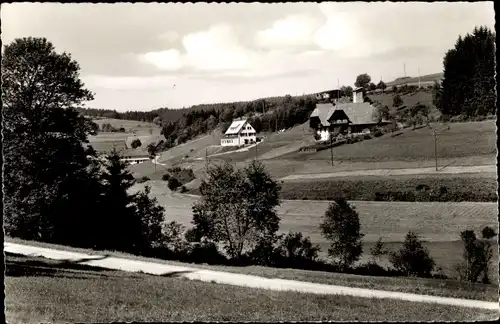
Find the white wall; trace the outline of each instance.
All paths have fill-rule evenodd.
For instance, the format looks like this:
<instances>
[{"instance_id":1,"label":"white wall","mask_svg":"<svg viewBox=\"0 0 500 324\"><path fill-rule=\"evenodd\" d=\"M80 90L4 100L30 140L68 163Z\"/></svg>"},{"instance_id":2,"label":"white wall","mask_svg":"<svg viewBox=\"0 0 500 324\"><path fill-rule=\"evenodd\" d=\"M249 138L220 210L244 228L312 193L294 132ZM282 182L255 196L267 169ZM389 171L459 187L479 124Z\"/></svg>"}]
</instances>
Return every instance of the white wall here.
<instances>
[{"instance_id":1,"label":"white wall","mask_svg":"<svg viewBox=\"0 0 500 324\"><path fill-rule=\"evenodd\" d=\"M362 91L358 91L360 92L353 92L353 103L362 103L364 102L363 98L363 94Z\"/></svg>"},{"instance_id":2,"label":"white wall","mask_svg":"<svg viewBox=\"0 0 500 324\"><path fill-rule=\"evenodd\" d=\"M327 130L318 130L317 132L320 136L320 141L325 141L330 140L330 132Z\"/></svg>"}]
</instances>

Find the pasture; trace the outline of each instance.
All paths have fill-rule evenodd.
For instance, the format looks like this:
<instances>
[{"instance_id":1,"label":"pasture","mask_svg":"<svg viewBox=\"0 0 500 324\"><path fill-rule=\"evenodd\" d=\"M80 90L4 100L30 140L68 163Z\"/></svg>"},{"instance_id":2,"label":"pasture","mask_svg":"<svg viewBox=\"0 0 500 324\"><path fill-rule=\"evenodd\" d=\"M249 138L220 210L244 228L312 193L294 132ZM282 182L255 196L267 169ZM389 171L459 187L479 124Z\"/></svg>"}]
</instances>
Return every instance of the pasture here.
<instances>
[{"instance_id":1,"label":"pasture","mask_svg":"<svg viewBox=\"0 0 500 324\"><path fill-rule=\"evenodd\" d=\"M349 297L351 296L319 295L294 292L283 292L248 288L180 279L174 273L161 276L122 272L82 266L75 263L62 263L42 258L7 255L7 269L5 283L5 315L8 323L69 322L194 321L327 321L332 319L344 321L371 320L386 321L423 320L490 320L498 316L497 312L447 306L391 300Z\"/></svg>"},{"instance_id":2,"label":"pasture","mask_svg":"<svg viewBox=\"0 0 500 324\"><path fill-rule=\"evenodd\" d=\"M388 133L381 137L350 144L340 146L333 149L334 160L341 161L375 162L384 161L416 161L431 160L435 159L434 148L434 139L431 128L426 127L415 130L408 130L398 136L391 137ZM437 153L438 159L455 159L473 156L482 156L495 157L497 152L496 145L496 128L495 121L459 123L449 124L450 130L443 125L434 123L430 125L436 130L437 138ZM310 153L304 152L296 152L281 156L278 158L303 161L318 160L331 160L331 150Z\"/></svg>"},{"instance_id":3,"label":"pasture","mask_svg":"<svg viewBox=\"0 0 500 324\"><path fill-rule=\"evenodd\" d=\"M390 202L356 201L352 203L359 213L362 233L364 233L365 251L362 262L370 259L369 248L380 236L392 248L398 248L404 240L405 235L411 230L417 233L424 240L437 264L449 276L455 276L454 267L462 252L459 240L460 231L467 229L472 229L478 232L485 226L492 226L498 233L498 208L496 203L479 203L467 202L457 203L435 202ZM329 201L285 200L277 210L281 220L280 231L285 233L289 231L301 232L306 236L310 236L312 243L321 245L324 257L328 248L328 243L321 234L319 225L328 206ZM151 196L157 198L159 203L165 207L165 216L167 221L176 221L188 227L192 227L192 205L200 197L189 195L184 195L171 192L163 181L151 181L135 185L129 190L133 192L143 189L145 185L151 185Z\"/></svg>"},{"instance_id":4,"label":"pasture","mask_svg":"<svg viewBox=\"0 0 500 324\"><path fill-rule=\"evenodd\" d=\"M443 185L447 191L445 196L448 201L475 201L492 202L497 200L498 187L496 174L471 173L467 174L456 174L458 175L442 174L423 174L392 176L362 176L338 177L327 179L306 179L286 181L282 182L281 199L331 200L340 197L350 200L376 200L376 193L399 192L408 192L417 193L416 186L423 185L429 186L429 190L437 193Z\"/></svg>"}]
</instances>

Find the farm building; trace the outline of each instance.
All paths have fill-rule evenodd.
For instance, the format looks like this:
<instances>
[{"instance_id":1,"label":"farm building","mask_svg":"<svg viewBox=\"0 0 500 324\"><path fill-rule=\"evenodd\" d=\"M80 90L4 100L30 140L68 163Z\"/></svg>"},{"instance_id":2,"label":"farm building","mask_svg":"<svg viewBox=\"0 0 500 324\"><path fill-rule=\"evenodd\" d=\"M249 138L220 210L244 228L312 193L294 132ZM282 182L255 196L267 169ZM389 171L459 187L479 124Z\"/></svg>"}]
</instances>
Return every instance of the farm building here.
<instances>
[{"instance_id":1,"label":"farm building","mask_svg":"<svg viewBox=\"0 0 500 324\"><path fill-rule=\"evenodd\" d=\"M121 156L120 160L125 162L129 164L135 164L147 161L151 161L150 155L148 153L141 150L133 149L124 149L119 152Z\"/></svg>"},{"instance_id":2,"label":"farm building","mask_svg":"<svg viewBox=\"0 0 500 324\"><path fill-rule=\"evenodd\" d=\"M317 104L316 108L312 113L310 117L310 124L320 136L321 141L329 140L332 134L346 134L369 133L375 126L388 123L388 121L379 121L374 119L374 113L376 108L368 102L364 102L362 88L357 88L353 90L353 102L345 103L335 102Z\"/></svg>"},{"instance_id":3,"label":"farm building","mask_svg":"<svg viewBox=\"0 0 500 324\"><path fill-rule=\"evenodd\" d=\"M221 146L235 146L246 145L257 142L256 133L254 128L250 125L246 119L241 120L234 120L230 126L225 133L221 140Z\"/></svg>"}]
</instances>

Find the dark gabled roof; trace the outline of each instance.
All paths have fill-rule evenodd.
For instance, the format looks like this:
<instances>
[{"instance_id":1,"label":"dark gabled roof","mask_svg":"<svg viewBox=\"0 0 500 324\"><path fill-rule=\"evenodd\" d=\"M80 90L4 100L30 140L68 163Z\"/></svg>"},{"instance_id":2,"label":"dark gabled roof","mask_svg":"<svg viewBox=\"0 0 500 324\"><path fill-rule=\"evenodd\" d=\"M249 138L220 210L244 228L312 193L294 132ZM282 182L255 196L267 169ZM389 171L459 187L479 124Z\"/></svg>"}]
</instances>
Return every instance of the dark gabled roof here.
<instances>
[{"instance_id":1,"label":"dark gabled roof","mask_svg":"<svg viewBox=\"0 0 500 324\"><path fill-rule=\"evenodd\" d=\"M317 117L319 118L322 125L325 126L329 126L328 118L331 116L335 108L335 106L331 103L318 103L315 110L311 113L310 118Z\"/></svg>"},{"instance_id":2,"label":"dark gabled roof","mask_svg":"<svg viewBox=\"0 0 500 324\"><path fill-rule=\"evenodd\" d=\"M335 106L335 110L341 110L348 116L350 123L355 125L364 124L375 124L379 121L374 120L374 113L377 108L367 102L361 103L340 103Z\"/></svg>"}]
</instances>

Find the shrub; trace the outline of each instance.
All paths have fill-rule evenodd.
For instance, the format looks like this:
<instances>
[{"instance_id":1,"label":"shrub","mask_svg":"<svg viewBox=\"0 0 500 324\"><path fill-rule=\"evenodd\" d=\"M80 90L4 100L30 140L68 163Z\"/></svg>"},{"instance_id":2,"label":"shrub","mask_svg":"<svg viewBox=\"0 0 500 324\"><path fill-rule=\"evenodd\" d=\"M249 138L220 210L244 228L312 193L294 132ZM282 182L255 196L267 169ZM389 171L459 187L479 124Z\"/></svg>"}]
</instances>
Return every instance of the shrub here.
<instances>
[{"instance_id":1,"label":"shrub","mask_svg":"<svg viewBox=\"0 0 500 324\"><path fill-rule=\"evenodd\" d=\"M143 183L148 181L152 179L148 178L150 177L144 176L136 181L138 182L136 183Z\"/></svg>"},{"instance_id":2,"label":"shrub","mask_svg":"<svg viewBox=\"0 0 500 324\"><path fill-rule=\"evenodd\" d=\"M424 247L416 234L411 231L406 235L405 240L401 249L396 252L390 254L390 261L395 269L403 273L407 276L430 277L435 265L434 261L430 256L428 250Z\"/></svg>"},{"instance_id":3,"label":"shrub","mask_svg":"<svg viewBox=\"0 0 500 324\"><path fill-rule=\"evenodd\" d=\"M382 238L379 238L376 242L374 246L370 249L370 252L372 256L374 259L375 260L379 259L380 257L389 253L389 252L385 247L384 242L383 244Z\"/></svg>"},{"instance_id":4,"label":"shrub","mask_svg":"<svg viewBox=\"0 0 500 324\"><path fill-rule=\"evenodd\" d=\"M490 263L493 256L493 253L491 244L486 237L490 238L493 237L494 230L489 227L486 227L482 229L483 235L483 239L481 240L476 238L474 231L470 230L466 230L461 232L460 236L464 246L463 259L456 267L460 280L472 282L477 282L482 274L483 276L482 283L490 283L488 272Z\"/></svg>"},{"instance_id":5,"label":"shrub","mask_svg":"<svg viewBox=\"0 0 500 324\"><path fill-rule=\"evenodd\" d=\"M162 231L164 243L163 245L171 251L175 253L180 253L185 252L188 247L188 243L184 239L185 228L182 224L172 221L171 222L163 224Z\"/></svg>"},{"instance_id":6,"label":"shrub","mask_svg":"<svg viewBox=\"0 0 500 324\"><path fill-rule=\"evenodd\" d=\"M378 130L375 131L374 134L375 137L379 137L383 135L382 131L378 129Z\"/></svg>"},{"instance_id":7,"label":"shrub","mask_svg":"<svg viewBox=\"0 0 500 324\"><path fill-rule=\"evenodd\" d=\"M181 184L175 177L171 177L168 179L168 183L167 185L170 190L174 190L180 186Z\"/></svg>"},{"instance_id":8,"label":"shrub","mask_svg":"<svg viewBox=\"0 0 500 324\"><path fill-rule=\"evenodd\" d=\"M223 265L228 264L228 260L224 255L219 252L215 243L211 242L204 243L194 243L191 247L189 252L188 257L191 262L198 263L204 263L212 265Z\"/></svg>"},{"instance_id":9,"label":"shrub","mask_svg":"<svg viewBox=\"0 0 500 324\"><path fill-rule=\"evenodd\" d=\"M318 257L318 253L320 249L318 245L312 245L309 237L303 237L301 232L289 232L288 234L280 239L279 244L277 248L278 253L282 256L286 263L291 266L310 261L315 261Z\"/></svg>"},{"instance_id":10,"label":"shrub","mask_svg":"<svg viewBox=\"0 0 500 324\"><path fill-rule=\"evenodd\" d=\"M363 137L365 140L371 139L373 137L369 134L364 134Z\"/></svg>"},{"instance_id":11,"label":"shrub","mask_svg":"<svg viewBox=\"0 0 500 324\"><path fill-rule=\"evenodd\" d=\"M328 251L329 256L339 258L340 262L339 264L342 269L350 268L353 263L357 261L363 252L362 245L362 237L364 236L360 231L360 227L359 216L354 206L352 206L344 199L340 198L331 203L325 213L324 219L320 226L323 236L331 242L331 246Z\"/></svg>"},{"instance_id":12,"label":"shrub","mask_svg":"<svg viewBox=\"0 0 500 324\"><path fill-rule=\"evenodd\" d=\"M134 150L135 149L139 147L142 145L141 141L138 139L136 139L131 142L131 146Z\"/></svg>"},{"instance_id":13,"label":"shrub","mask_svg":"<svg viewBox=\"0 0 500 324\"><path fill-rule=\"evenodd\" d=\"M487 226L482 229L482 235L484 239L490 239L496 236L497 234L494 229L488 226Z\"/></svg>"},{"instance_id":14,"label":"shrub","mask_svg":"<svg viewBox=\"0 0 500 324\"><path fill-rule=\"evenodd\" d=\"M186 241L192 243L196 242L200 242L202 238L202 234L195 228L190 228L185 232L184 236Z\"/></svg>"},{"instance_id":15,"label":"shrub","mask_svg":"<svg viewBox=\"0 0 500 324\"><path fill-rule=\"evenodd\" d=\"M166 173L167 174L162 175L162 180L164 181L168 181L170 177L170 174Z\"/></svg>"}]
</instances>

